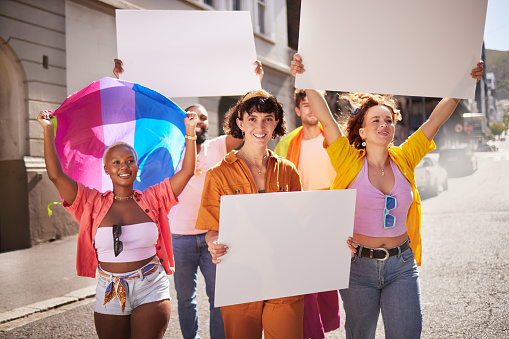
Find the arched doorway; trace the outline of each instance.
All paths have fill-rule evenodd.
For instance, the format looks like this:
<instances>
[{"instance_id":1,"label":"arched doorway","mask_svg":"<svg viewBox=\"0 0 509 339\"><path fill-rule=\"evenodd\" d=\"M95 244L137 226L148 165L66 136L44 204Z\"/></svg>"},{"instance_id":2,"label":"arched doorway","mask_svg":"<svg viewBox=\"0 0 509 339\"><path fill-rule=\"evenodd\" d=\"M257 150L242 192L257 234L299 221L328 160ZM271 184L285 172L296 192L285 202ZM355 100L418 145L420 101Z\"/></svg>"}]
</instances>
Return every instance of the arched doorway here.
<instances>
[{"instance_id":1,"label":"arched doorway","mask_svg":"<svg viewBox=\"0 0 509 339\"><path fill-rule=\"evenodd\" d=\"M6 41L0 38L0 88L0 187L9 194L0 195L0 252L30 247L30 235L28 205L28 189L26 168L22 157L27 154L27 133L28 115L26 79L25 74L18 57Z\"/></svg>"}]
</instances>

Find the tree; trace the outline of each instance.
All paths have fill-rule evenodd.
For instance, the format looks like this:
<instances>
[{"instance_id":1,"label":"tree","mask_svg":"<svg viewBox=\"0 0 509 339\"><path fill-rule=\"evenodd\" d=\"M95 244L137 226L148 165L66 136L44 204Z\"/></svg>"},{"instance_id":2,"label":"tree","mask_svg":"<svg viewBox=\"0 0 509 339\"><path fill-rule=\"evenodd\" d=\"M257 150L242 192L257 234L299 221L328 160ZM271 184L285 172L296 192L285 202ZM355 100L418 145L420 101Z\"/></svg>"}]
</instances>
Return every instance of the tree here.
<instances>
[{"instance_id":1,"label":"tree","mask_svg":"<svg viewBox=\"0 0 509 339\"><path fill-rule=\"evenodd\" d=\"M503 123L505 127L505 129L508 129L509 127L509 113L507 113L503 115L502 120Z\"/></svg>"},{"instance_id":2,"label":"tree","mask_svg":"<svg viewBox=\"0 0 509 339\"><path fill-rule=\"evenodd\" d=\"M504 123L498 122L492 122L490 125L490 130L493 134L495 136L502 134L506 129L506 127Z\"/></svg>"}]
</instances>

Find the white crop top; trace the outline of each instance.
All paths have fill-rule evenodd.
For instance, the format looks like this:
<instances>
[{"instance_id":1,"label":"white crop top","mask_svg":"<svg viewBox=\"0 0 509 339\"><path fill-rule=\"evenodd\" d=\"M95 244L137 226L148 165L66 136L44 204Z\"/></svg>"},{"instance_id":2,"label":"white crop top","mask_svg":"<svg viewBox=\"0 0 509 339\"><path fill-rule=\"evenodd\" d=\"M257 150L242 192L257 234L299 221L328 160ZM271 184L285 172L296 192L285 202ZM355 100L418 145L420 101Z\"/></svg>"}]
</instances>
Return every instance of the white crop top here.
<instances>
[{"instance_id":1,"label":"white crop top","mask_svg":"<svg viewBox=\"0 0 509 339\"><path fill-rule=\"evenodd\" d=\"M122 233L119 238L123 245L123 251L115 258L114 250L113 227L99 227L94 238L94 246L97 252L98 260L102 262L130 262L143 260L151 257L156 254L156 244L158 236L158 230L157 225L153 222L145 222L143 223L128 225L121 225Z\"/></svg>"}]
</instances>

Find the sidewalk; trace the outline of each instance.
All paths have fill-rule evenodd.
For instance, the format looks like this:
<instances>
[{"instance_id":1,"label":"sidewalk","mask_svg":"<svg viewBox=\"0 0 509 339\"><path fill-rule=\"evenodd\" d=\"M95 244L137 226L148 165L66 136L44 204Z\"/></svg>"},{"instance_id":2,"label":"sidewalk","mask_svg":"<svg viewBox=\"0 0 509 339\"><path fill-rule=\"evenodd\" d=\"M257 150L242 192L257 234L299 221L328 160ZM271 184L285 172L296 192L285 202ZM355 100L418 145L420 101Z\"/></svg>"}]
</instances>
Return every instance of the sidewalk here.
<instances>
[{"instance_id":1,"label":"sidewalk","mask_svg":"<svg viewBox=\"0 0 509 339\"><path fill-rule=\"evenodd\" d=\"M96 280L77 276L75 266L77 235L48 243L40 244L28 249L14 251L0 254L0 298L2 302L0 306L0 324L24 317L34 313L41 312L60 306L78 301L95 295Z\"/></svg>"}]
</instances>

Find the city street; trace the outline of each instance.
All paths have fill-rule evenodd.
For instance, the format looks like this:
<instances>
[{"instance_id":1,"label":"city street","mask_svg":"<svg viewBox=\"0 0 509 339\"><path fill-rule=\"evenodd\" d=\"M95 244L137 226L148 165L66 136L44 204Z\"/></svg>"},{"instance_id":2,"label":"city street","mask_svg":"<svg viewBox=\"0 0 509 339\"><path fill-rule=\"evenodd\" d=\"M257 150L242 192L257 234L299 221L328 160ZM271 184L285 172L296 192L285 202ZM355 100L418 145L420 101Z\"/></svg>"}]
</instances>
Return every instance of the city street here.
<instances>
[{"instance_id":1,"label":"city street","mask_svg":"<svg viewBox=\"0 0 509 339\"><path fill-rule=\"evenodd\" d=\"M500 338L509 337L509 141L499 145L500 152L476 153L478 160L478 169L473 175L449 179L449 188L435 197L423 199L422 206L423 264L420 268L424 321L422 338ZM93 320L93 297L64 306L0 325L0 338L96 338ZM203 338L208 338L208 307L203 280L200 274L198 296L199 300L200 334ZM165 338L181 338L178 322L176 295L171 277L172 317ZM19 285L18 293L22 294L25 287L37 288L37 280L47 278L35 275L22 278L28 283ZM344 328L328 333L327 338L345 338ZM376 338L384 338L383 329L380 323ZM73 289L78 290L94 281L90 279ZM5 291L2 287L0 297L8 299L13 296L4 296ZM9 310L2 306L1 312ZM57 296L51 294L48 299Z\"/></svg>"}]
</instances>

